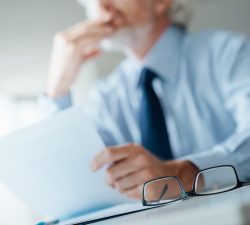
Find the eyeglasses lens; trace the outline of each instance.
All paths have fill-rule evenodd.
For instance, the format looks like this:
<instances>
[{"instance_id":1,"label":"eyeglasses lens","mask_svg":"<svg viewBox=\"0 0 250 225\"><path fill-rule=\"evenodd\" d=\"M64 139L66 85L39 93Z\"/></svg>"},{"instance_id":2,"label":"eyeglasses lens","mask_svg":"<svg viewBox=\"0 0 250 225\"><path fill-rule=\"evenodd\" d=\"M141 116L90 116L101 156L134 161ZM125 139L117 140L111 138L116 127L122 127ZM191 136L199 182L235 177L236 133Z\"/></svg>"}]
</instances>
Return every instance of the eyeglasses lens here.
<instances>
[{"instance_id":1,"label":"eyeglasses lens","mask_svg":"<svg viewBox=\"0 0 250 225\"><path fill-rule=\"evenodd\" d=\"M148 183L144 186L144 199L148 205L154 205L167 203L172 202L181 198L183 194L182 189L177 179L173 177L166 177L168 178L164 178L152 181Z\"/></svg>"},{"instance_id":2,"label":"eyeglasses lens","mask_svg":"<svg viewBox=\"0 0 250 225\"><path fill-rule=\"evenodd\" d=\"M202 195L206 195L220 193L231 190L237 186L237 177L235 172L233 168L228 166L229 167L225 166L226 167L220 167L208 169L200 172L198 174L195 181L195 192L198 194Z\"/></svg>"}]
</instances>

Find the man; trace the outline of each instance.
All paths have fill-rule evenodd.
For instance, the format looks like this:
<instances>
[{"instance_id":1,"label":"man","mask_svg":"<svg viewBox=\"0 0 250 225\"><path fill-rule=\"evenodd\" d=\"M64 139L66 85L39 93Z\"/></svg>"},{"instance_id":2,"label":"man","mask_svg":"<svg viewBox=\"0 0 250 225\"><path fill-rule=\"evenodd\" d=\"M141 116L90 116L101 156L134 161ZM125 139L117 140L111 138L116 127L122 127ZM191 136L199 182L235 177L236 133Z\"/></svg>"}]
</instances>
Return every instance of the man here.
<instances>
[{"instance_id":1,"label":"man","mask_svg":"<svg viewBox=\"0 0 250 225\"><path fill-rule=\"evenodd\" d=\"M177 0L90 0L84 4L94 4L95 20L80 23L56 36L52 56L46 93L51 104L58 109L64 109L71 106L70 93L70 88L77 76L80 66L87 60L100 54L100 46L107 46L122 50L128 56L106 80L99 82L89 96L89 100L85 105L86 111L92 119L107 146L92 162L92 169L95 171L108 164L106 180L108 184L130 198L139 199L141 195L142 186L144 182L154 178L165 176L178 176L187 190L191 189L193 179L198 170L213 166L230 164L236 167L241 177L249 179L250 165L250 45L245 36L222 31L215 32L209 31L193 35L187 34L183 26L177 26L172 19L172 9Z\"/></svg>"}]
</instances>

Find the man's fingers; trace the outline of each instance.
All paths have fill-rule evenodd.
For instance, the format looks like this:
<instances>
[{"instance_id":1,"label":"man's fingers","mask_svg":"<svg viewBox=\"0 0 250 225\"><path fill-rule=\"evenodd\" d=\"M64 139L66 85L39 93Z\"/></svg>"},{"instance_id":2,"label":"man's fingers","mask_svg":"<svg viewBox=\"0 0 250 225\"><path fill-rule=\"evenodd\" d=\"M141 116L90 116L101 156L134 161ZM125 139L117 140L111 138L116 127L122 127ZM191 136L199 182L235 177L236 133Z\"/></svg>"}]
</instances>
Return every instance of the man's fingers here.
<instances>
[{"instance_id":1,"label":"man's fingers","mask_svg":"<svg viewBox=\"0 0 250 225\"><path fill-rule=\"evenodd\" d=\"M110 166L107 171L107 181L112 184L116 182L117 180L127 176L130 174L131 174L143 169L144 167L143 163L141 161L141 157L140 157L137 155L134 156L136 157L130 157L124 160L118 162Z\"/></svg>"},{"instance_id":2,"label":"man's fingers","mask_svg":"<svg viewBox=\"0 0 250 225\"><path fill-rule=\"evenodd\" d=\"M93 45L96 49L98 45L99 47L99 44L101 40L104 37L95 36L97 37L85 38L75 40L74 45L75 46L79 49L83 49L84 51L84 49L89 47L92 48L93 48Z\"/></svg>"},{"instance_id":3,"label":"man's fingers","mask_svg":"<svg viewBox=\"0 0 250 225\"><path fill-rule=\"evenodd\" d=\"M82 35L80 35L74 38L75 39L70 38L68 34L66 33L61 33L58 37L66 44L70 47L72 47L77 50L79 50L84 49L84 48L89 46L93 47L94 45L97 46L99 45L100 41L106 37L110 36L112 33L111 29L107 31L102 31L92 32L88 32Z\"/></svg>"},{"instance_id":4,"label":"man's fingers","mask_svg":"<svg viewBox=\"0 0 250 225\"><path fill-rule=\"evenodd\" d=\"M71 27L66 30L65 31L65 32L70 35L68 36L74 38L74 35L78 35L79 33L83 32L87 29L91 29L93 27L99 27L104 25L104 23L95 21L92 22L88 21L82 21L84 22L80 22Z\"/></svg>"},{"instance_id":5,"label":"man's fingers","mask_svg":"<svg viewBox=\"0 0 250 225\"><path fill-rule=\"evenodd\" d=\"M90 38L96 38L94 37L99 38L97 37L101 38L101 37L103 38L111 35L114 31L114 29L110 26L106 26L98 28L87 29L81 32L76 34L73 38L70 38L73 40L87 38L85 39Z\"/></svg>"},{"instance_id":6,"label":"man's fingers","mask_svg":"<svg viewBox=\"0 0 250 225\"><path fill-rule=\"evenodd\" d=\"M128 149L124 150L118 147L112 147L114 148L109 148L104 150L95 157L91 165L92 170L95 171L99 170L99 169L105 165L110 164L112 164L116 162L124 159L128 157L129 154L127 150Z\"/></svg>"},{"instance_id":7,"label":"man's fingers","mask_svg":"<svg viewBox=\"0 0 250 225\"><path fill-rule=\"evenodd\" d=\"M108 24L95 24L94 22L88 23L84 22L77 25L70 29L65 32L66 35L68 40L71 41L76 40L74 39L85 38L95 36L102 36L104 37L113 33L114 31L114 27Z\"/></svg>"},{"instance_id":8,"label":"man's fingers","mask_svg":"<svg viewBox=\"0 0 250 225\"><path fill-rule=\"evenodd\" d=\"M116 147L111 147L104 150L97 155L94 159L91 165L92 170L95 171L99 170L99 169L105 165L112 164L119 161L123 160L129 157L132 153L131 149L127 144L126 146Z\"/></svg>"},{"instance_id":9,"label":"man's fingers","mask_svg":"<svg viewBox=\"0 0 250 225\"><path fill-rule=\"evenodd\" d=\"M115 188L121 192L123 193L131 189L136 186L144 185L144 183L156 177L151 169L143 169L139 171L131 174L116 181L115 184Z\"/></svg>"},{"instance_id":10,"label":"man's fingers","mask_svg":"<svg viewBox=\"0 0 250 225\"><path fill-rule=\"evenodd\" d=\"M99 56L101 54L101 50L97 48L93 48L95 49L92 49L86 53L84 54L82 58L83 62L92 58Z\"/></svg>"},{"instance_id":11,"label":"man's fingers","mask_svg":"<svg viewBox=\"0 0 250 225\"><path fill-rule=\"evenodd\" d=\"M125 193L124 191L124 196L125 194L128 198L133 199L141 200L142 198L143 185L138 185L140 186L137 186L131 189L126 191Z\"/></svg>"},{"instance_id":12,"label":"man's fingers","mask_svg":"<svg viewBox=\"0 0 250 225\"><path fill-rule=\"evenodd\" d=\"M140 171L140 172L133 173L127 176L116 181L114 186L119 192L123 193L135 187L136 186L143 185L148 179L144 176L147 175L144 171Z\"/></svg>"}]
</instances>

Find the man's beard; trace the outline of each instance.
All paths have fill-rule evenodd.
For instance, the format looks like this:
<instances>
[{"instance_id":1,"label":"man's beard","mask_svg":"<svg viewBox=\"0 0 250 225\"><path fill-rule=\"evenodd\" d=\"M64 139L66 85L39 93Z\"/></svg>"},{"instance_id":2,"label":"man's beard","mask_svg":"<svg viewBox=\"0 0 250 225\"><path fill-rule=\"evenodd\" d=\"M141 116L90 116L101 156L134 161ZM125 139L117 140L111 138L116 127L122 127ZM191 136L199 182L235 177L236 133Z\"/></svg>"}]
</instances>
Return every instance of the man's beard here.
<instances>
[{"instance_id":1,"label":"man's beard","mask_svg":"<svg viewBox=\"0 0 250 225\"><path fill-rule=\"evenodd\" d=\"M101 41L101 48L106 51L116 51L121 52L125 54L131 54L132 51L141 47L144 43L152 28L152 24L145 24L147 25L142 25L131 28L127 27L126 28L122 28L117 31L110 37L106 38Z\"/></svg>"},{"instance_id":2,"label":"man's beard","mask_svg":"<svg viewBox=\"0 0 250 225\"><path fill-rule=\"evenodd\" d=\"M152 25L149 21L149 23L132 27L128 27L118 28L118 30L111 36L102 40L100 44L101 48L106 51L116 51L121 52L127 55L128 54L132 54L133 50L142 46L147 38L147 37L152 30ZM80 2L84 5L87 10L88 17L93 20L98 20L98 14L95 12L98 11L98 2L82 0L77 0Z\"/></svg>"}]
</instances>

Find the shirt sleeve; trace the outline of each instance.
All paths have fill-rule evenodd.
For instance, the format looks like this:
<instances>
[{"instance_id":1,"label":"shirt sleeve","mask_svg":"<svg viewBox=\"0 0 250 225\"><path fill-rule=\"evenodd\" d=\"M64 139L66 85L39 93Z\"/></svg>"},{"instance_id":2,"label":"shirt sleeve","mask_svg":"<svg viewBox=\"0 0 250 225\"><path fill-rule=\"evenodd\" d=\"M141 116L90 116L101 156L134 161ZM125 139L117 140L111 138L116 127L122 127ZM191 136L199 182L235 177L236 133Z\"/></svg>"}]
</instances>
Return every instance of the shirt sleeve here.
<instances>
[{"instance_id":1,"label":"shirt sleeve","mask_svg":"<svg viewBox=\"0 0 250 225\"><path fill-rule=\"evenodd\" d=\"M214 166L223 165L234 165L236 168L239 175L242 179L250 179L250 42L245 36L230 36L230 35L221 42L214 46L218 54L216 56L217 62L215 70L217 71L215 81L218 85L221 96L224 106L230 113L235 122L236 126L235 132L227 139L222 143L205 152L197 153L186 156L184 159L188 160L195 164L199 169L203 169ZM219 54L218 49L220 49Z\"/></svg>"},{"instance_id":2,"label":"shirt sleeve","mask_svg":"<svg viewBox=\"0 0 250 225\"><path fill-rule=\"evenodd\" d=\"M85 102L84 107L85 112L94 124L97 130L103 141L106 146L112 146L124 143L124 137L120 128L119 127L119 121L116 121L112 113L117 104L112 101L112 96L110 96L111 92L108 83L99 81L93 89L90 92Z\"/></svg>"},{"instance_id":3,"label":"shirt sleeve","mask_svg":"<svg viewBox=\"0 0 250 225\"><path fill-rule=\"evenodd\" d=\"M42 94L39 98L38 100L39 110L42 118L45 118L55 113L66 109L72 106L72 99L71 94L69 91L67 94L56 99L52 99L47 96L46 94Z\"/></svg>"}]
</instances>

